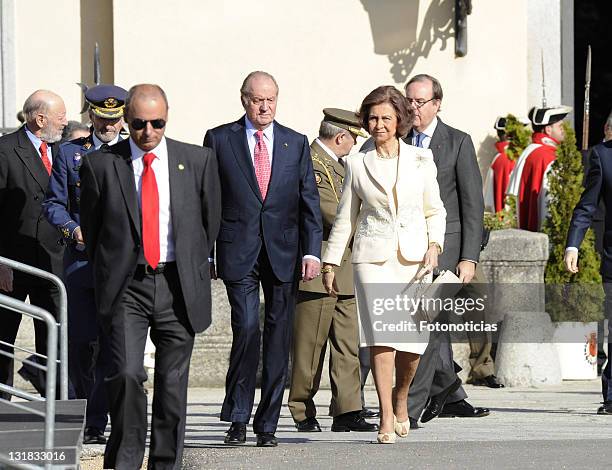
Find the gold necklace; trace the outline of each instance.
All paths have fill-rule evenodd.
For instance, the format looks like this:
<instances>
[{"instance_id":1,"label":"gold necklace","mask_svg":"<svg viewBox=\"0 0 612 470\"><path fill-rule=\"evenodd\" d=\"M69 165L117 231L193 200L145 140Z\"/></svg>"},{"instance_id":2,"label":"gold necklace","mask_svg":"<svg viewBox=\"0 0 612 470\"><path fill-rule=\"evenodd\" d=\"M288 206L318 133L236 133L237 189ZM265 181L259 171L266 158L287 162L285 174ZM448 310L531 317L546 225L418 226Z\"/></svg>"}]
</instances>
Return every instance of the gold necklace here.
<instances>
[{"instance_id":1,"label":"gold necklace","mask_svg":"<svg viewBox=\"0 0 612 470\"><path fill-rule=\"evenodd\" d=\"M398 155L383 155L377 152L377 157L381 159L394 159L398 157Z\"/></svg>"},{"instance_id":2,"label":"gold necklace","mask_svg":"<svg viewBox=\"0 0 612 470\"><path fill-rule=\"evenodd\" d=\"M377 154L378 157L382 159L394 159L398 157L399 155L399 141L398 144L397 153L388 155L384 155L379 152L378 149L376 150Z\"/></svg>"}]
</instances>

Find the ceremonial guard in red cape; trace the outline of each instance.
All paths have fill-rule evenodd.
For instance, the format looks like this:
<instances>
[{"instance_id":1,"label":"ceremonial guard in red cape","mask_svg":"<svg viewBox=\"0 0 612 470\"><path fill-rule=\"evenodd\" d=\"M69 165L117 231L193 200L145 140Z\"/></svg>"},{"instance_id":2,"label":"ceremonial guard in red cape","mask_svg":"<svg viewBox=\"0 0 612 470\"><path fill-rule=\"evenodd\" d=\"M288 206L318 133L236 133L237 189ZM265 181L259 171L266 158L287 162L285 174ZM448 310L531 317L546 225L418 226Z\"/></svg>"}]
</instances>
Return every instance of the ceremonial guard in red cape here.
<instances>
[{"instance_id":1,"label":"ceremonial guard in red cape","mask_svg":"<svg viewBox=\"0 0 612 470\"><path fill-rule=\"evenodd\" d=\"M530 110L528 116L534 131L532 138L533 143L528 146L519 157L511 174L507 194L517 197L517 210L518 228L533 231L540 231L547 214L548 190L547 176L556 157L556 146L565 138L561 120L573 109L567 106L560 106L552 108L541 108L535 107Z\"/></svg>"},{"instance_id":2,"label":"ceremonial guard in red cape","mask_svg":"<svg viewBox=\"0 0 612 470\"><path fill-rule=\"evenodd\" d=\"M485 211L496 213L503 210L506 191L509 183L510 175L515 165L515 161L510 159L506 154L506 150L509 144L505 130L506 122L506 117L498 117L495 122L494 127L497 132L499 141L494 144L497 152L491 163L486 176L483 194L484 194Z\"/></svg>"}]
</instances>

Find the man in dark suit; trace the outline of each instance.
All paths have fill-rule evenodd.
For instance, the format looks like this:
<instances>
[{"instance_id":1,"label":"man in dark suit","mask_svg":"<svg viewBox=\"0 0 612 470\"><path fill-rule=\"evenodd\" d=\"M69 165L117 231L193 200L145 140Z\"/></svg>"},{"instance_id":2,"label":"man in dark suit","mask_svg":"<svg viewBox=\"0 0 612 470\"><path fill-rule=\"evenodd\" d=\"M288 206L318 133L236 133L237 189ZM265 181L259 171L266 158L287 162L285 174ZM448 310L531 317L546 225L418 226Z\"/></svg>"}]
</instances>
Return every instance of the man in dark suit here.
<instances>
[{"instance_id":1,"label":"man in dark suit","mask_svg":"<svg viewBox=\"0 0 612 470\"><path fill-rule=\"evenodd\" d=\"M93 269L97 311L103 328L109 336L111 356L111 373L107 378L112 428L105 452L104 468L129 469L140 468L144 455L147 430L147 399L142 386L147 377L142 363L148 327L156 347L152 428L148 468L181 468L182 459L189 366L195 333L202 331L211 324L211 300L208 255L213 246L220 224L220 193L216 160L214 152L163 137L168 115L168 104L164 91L156 85L137 85L130 90L126 99L125 114L131 137L108 148L85 155L81 171L81 224L84 240Z\"/></svg>"},{"instance_id":2,"label":"man in dark suit","mask_svg":"<svg viewBox=\"0 0 612 470\"><path fill-rule=\"evenodd\" d=\"M239 120L208 131L203 144L214 149L218 157L223 201L221 229L216 243L217 271L225 283L231 308L233 341L226 381L226 394L221 413L221 420L232 423L224 442L230 444L240 444L246 442L246 425L249 421L253 405L260 350L259 309L259 285L261 281L265 302L265 317L261 400L255 415L253 426L258 446L277 446L275 434L282 403L296 300L297 280L300 273L305 282L319 276L322 227L318 196L307 137L274 122L279 87L273 77L266 72L251 72L244 81L241 90L241 99L246 115Z\"/></svg>"},{"instance_id":3,"label":"man in dark suit","mask_svg":"<svg viewBox=\"0 0 612 470\"><path fill-rule=\"evenodd\" d=\"M62 259L63 247L59 245L56 229L46 221L42 213L42 204L48 184L55 151L52 144L60 140L63 129L67 123L65 106L61 97L49 91L39 90L28 97L23 107L26 123L16 132L0 137L0 219L3 225L0 235L0 255L58 275L62 274ZM46 281L18 272L13 273L10 268L0 265L0 291L22 301L28 296L31 303L56 315L59 308L59 293L56 287ZM11 344L15 341L22 315L5 309L0 309L0 340ZM13 359L0 354L0 383L13 385ZM34 320L36 352L46 355L46 328L43 322ZM32 378L42 386L44 375ZM0 392L0 397L10 400L10 395ZM12 348L2 347L6 351L12 353Z\"/></svg>"},{"instance_id":4,"label":"man in dark suit","mask_svg":"<svg viewBox=\"0 0 612 470\"><path fill-rule=\"evenodd\" d=\"M605 295L605 311L608 322L608 360L602 374L602 384L603 404L596 413L604 415L612 415L612 364L610 357L612 350L612 248L609 243L612 235L612 219L610 212L612 205L612 140L594 146L590 154L589 164L582 195L574 210L569 229L566 246L565 262L567 270L574 273L578 272L578 249L598 210L600 201L604 202L606 209L604 220L605 225L603 238L604 242L601 259L601 272Z\"/></svg>"},{"instance_id":5,"label":"man in dark suit","mask_svg":"<svg viewBox=\"0 0 612 470\"><path fill-rule=\"evenodd\" d=\"M422 74L411 78L406 85L406 96L416 112L412 132L405 140L413 145L431 149L438 172L437 176L441 197L447 213L444 250L439 259L438 271L449 270L456 273L464 284L469 284L474 277L479 258L483 229L484 202L482 192L482 182L474 147L469 135L445 124L437 117L443 96L440 84L434 77ZM428 399L429 403L421 419L425 422L442 413L457 416L474 417L487 415L489 411L483 408L474 408L465 400L467 396L456 373L457 366L454 362L448 333L433 332L426 350L421 359L409 393L408 404L411 427L415 428Z\"/></svg>"},{"instance_id":6,"label":"man in dark suit","mask_svg":"<svg viewBox=\"0 0 612 470\"><path fill-rule=\"evenodd\" d=\"M68 298L68 357L71 398L87 399L87 408L83 444L106 444L104 433L108 419L108 406L104 381L108 370L110 355L107 339L99 327L95 305L93 277L90 265L87 260L80 223L79 201L80 197L80 184L79 171L84 155L106 146L113 145L119 141L124 122L123 117L124 105L127 91L120 87L112 85L97 85L86 90L85 94L91 126L88 135L62 144L53 163L53 168L43 208L45 217L61 233L61 241L66 247L64 255L64 277Z\"/></svg>"}]
</instances>

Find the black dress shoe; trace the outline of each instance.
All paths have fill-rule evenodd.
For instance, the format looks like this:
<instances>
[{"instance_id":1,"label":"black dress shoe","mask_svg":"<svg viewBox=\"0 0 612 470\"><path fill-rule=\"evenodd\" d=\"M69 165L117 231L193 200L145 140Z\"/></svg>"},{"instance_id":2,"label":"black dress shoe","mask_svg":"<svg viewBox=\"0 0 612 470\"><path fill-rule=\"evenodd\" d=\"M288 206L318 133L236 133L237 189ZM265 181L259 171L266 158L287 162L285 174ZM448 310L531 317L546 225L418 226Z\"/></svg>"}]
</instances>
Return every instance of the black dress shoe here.
<instances>
[{"instance_id":1,"label":"black dress shoe","mask_svg":"<svg viewBox=\"0 0 612 470\"><path fill-rule=\"evenodd\" d=\"M302 421L295 423L296 429L297 427L298 432L321 432L320 423L313 417L309 417Z\"/></svg>"},{"instance_id":2,"label":"black dress shoe","mask_svg":"<svg viewBox=\"0 0 612 470\"><path fill-rule=\"evenodd\" d=\"M409 416L410 429L412 430L421 428L418 424L418 423L417 419L410 417Z\"/></svg>"},{"instance_id":3,"label":"black dress shoe","mask_svg":"<svg viewBox=\"0 0 612 470\"><path fill-rule=\"evenodd\" d=\"M83 444L106 444L107 441L104 435L103 431L100 430L93 427L86 427L84 433Z\"/></svg>"},{"instance_id":4,"label":"black dress shoe","mask_svg":"<svg viewBox=\"0 0 612 470\"><path fill-rule=\"evenodd\" d=\"M457 402L445 404L441 413L439 417L482 417L486 416L490 414L490 410L488 408L474 407L465 400L462 400Z\"/></svg>"},{"instance_id":5,"label":"black dress shoe","mask_svg":"<svg viewBox=\"0 0 612 470\"><path fill-rule=\"evenodd\" d=\"M602 406L598 408L597 413L599 415L612 415L612 402L604 402Z\"/></svg>"},{"instance_id":6,"label":"black dress shoe","mask_svg":"<svg viewBox=\"0 0 612 470\"><path fill-rule=\"evenodd\" d=\"M474 379L468 382L476 386L485 386L491 388L503 388L506 386L499 381L495 375L490 375L481 379Z\"/></svg>"},{"instance_id":7,"label":"black dress shoe","mask_svg":"<svg viewBox=\"0 0 612 470\"><path fill-rule=\"evenodd\" d=\"M347 413L334 417L331 428L331 431L336 432L347 432L351 431L362 432L368 432L377 431L379 428L377 424L367 422L361 414L361 411L356 411Z\"/></svg>"},{"instance_id":8,"label":"black dress shoe","mask_svg":"<svg viewBox=\"0 0 612 470\"><path fill-rule=\"evenodd\" d=\"M224 444L230 444L235 445L244 444L246 441L246 424L234 422L226 433L226 436L224 440Z\"/></svg>"},{"instance_id":9,"label":"black dress shoe","mask_svg":"<svg viewBox=\"0 0 612 470\"><path fill-rule=\"evenodd\" d=\"M446 401L449 395L458 389L461 385L461 379L457 378L455 382L438 394L431 397L428 404L421 417L421 422L425 423L431 420L437 416L441 413L444 407Z\"/></svg>"},{"instance_id":10,"label":"black dress shoe","mask_svg":"<svg viewBox=\"0 0 612 470\"><path fill-rule=\"evenodd\" d=\"M367 408L364 407L361 412L361 416L364 418L378 418L380 415L379 411Z\"/></svg>"},{"instance_id":11,"label":"black dress shoe","mask_svg":"<svg viewBox=\"0 0 612 470\"><path fill-rule=\"evenodd\" d=\"M257 440L256 447L277 447L278 443L277 439L274 433L270 432L257 433Z\"/></svg>"}]
</instances>

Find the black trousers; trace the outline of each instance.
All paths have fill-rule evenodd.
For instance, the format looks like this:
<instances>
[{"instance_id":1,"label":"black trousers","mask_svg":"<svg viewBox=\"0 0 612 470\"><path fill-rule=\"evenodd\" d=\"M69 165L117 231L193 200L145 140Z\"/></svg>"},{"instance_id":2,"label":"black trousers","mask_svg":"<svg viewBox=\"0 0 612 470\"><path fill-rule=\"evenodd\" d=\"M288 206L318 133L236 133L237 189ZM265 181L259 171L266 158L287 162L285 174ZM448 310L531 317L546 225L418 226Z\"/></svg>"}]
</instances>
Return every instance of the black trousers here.
<instances>
[{"instance_id":1,"label":"black trousers","mask_svg":"<svg viewBox=\"0 0 612 470\"><path fill-rule=\"evenodd\" d=\"M59 292L56 286L45 281L32 280L28 283L27 276L15 273L14 288L12 292L3 294L8 295L23 302L29 296L30 304L44 309L57 318L59 310ZM22 315L0 307L0 340L11 344L15 342L21 321ZM47 330L45 322L34 320L35 338L35 348L37 353L47 356ZM13 385L14 365L14 360L0 353L0 383ZM42 396L44 394L45 373L38 369L30 368L37 377L32 378L40 384ZM10 400L11 395L0 391L0 398ZM12 354L14 349L0 345L0 349ZM46 361L41 358L37 358L38 362L45 365ZM59 383L59 367L57 373L57 383Z\"/></svg>"},{"instance_id":2,"label":"black trousers","mask_svg":"<svg viewBox=\"0 0 612 470\"><path fill-rule=\"evenodd\" d=\"M612 321L612 276L603 276L603 284L605 295L604 314L608 321L608 344L607 361L602 373L602 392L604 404L612 403Z\"/></svg>"},{"instance_id":3,"label":"black trousers","mask_svg":"<svg viewBox=\"0 0 612 470\"><path fill-rule=\"evenodd\" d=\"M69 398L87 399L86 422L85 426L94 428L104 432L108 419L108 404L105 381L105 377L109 374L110 358L110 352L108 339L98 324L95 305L94 290L91 286L91 274L87 265L70 271L66 270L65 280L68 298L68 357L70 386L69 393Z\"/></svg>"},{"instance_id":4,"label":"black trousers","mask_svg":"<svg viewBox=\"0 0 612 470\"><path fill-rule=\"evenodd\" d=\"M275 432L280 414L286 378L297 291L297 281L289 282L280 282L273 273L264 247L252 271L243 279L225 283L231 308L231 321L233 337L229 368L226 379L226 394L221 413L221 421L248 423L253 406L256 384L256 375L259 362L260 346L259 308L260 304L259 287L261 282L265 303L265 316L263 336L263 369L261 389L261 399L254 418L253 429L255 433L268 432Z\"/></svg>"},{"instance_id":5,"label":"black trousers","mask_svg":"<svg viewBox=\"0 0 612 470\"><path fill-rule=\"evenodd\" d=\"M409 390L408 401L408 412L410 417L418 420L430 397L443 391L457 380L457 366L453 359L452 346L448 332L439 332L435 331L430 334L429 343L421 358L414 378ZM464 399L468 396L462 386L460 388L448 396L447 403L453 403Z\"/></svg>"},{"instance_id":6,"label":"black trousers","mask_svg":"<svg viewBox=\"0 0 612 470\"><path fill-rule=\"evenodd\" d=\"M148 469L181 469L184 436L189 366L194 340L194 333L188 321L177 271L174 266L161 274L147 275L139 268L122 296L120 304L111 321L109 338L111 355L111 374L106 380L110 406L111 424L111 434L105 450L104 468L131 469L140 468L144 455L147 430L147 397L142 386L147 377L143 364L147 330L151 327L151 338L156 347L151 433Z\"/></svg>"}]
</instances>

